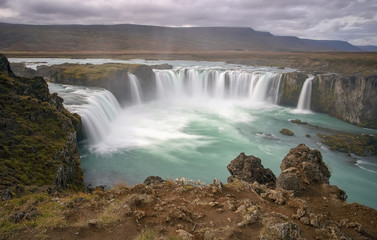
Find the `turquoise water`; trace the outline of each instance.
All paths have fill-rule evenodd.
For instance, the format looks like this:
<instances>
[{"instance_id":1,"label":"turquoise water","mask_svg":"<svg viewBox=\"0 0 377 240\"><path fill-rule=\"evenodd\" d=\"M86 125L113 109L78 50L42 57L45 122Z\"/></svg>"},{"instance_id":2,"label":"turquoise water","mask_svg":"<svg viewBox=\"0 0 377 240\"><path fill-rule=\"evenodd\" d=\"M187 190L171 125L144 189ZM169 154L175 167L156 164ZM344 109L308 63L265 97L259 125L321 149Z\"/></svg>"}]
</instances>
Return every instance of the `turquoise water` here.
<instances>
[{"instance_id":1,"label":"turquoise water","mask_svg":"<svg viewBox=\"0 0 377 240\"><path fill-rule=\"evenodd\" d=\"M320 150L326 163L332 174L330 182L345 190L349 196L348 201L355 201L376 208L377 193L371 189L377 189L377 178L376 157L363 160L369 164L363 169L356 165L353 158L343 153L330 151L322 144L317 136L318 132L304 125L294 124L288 121L297 118L312 124L333 129L353 132L376 133L374 130L362 129L322 114L298 114L292 109L268 105L261 107L251 106L245 103L212 101L194 103L190 102L169 104L162 102L155 102L132 107L124 110L112 123L112 129L107 138L94 148L82 143L80 149L82 156L82 165L85 175L85 182L95 185L112 185L118 183L134 184L142 182L147 176L154 175L172 179L183 177L207 183L211 183L215 177L224 182L229 175L226 166L241 152L261 158L263 166L270 168L278 177L280 173L280 163L289 150L301 143ZM283 128L290 128L296 136L284 136L278 132ZM271 134L273 139L266 139L262 133ZM309 133L312 137L304 137ZM129 139L121 139L125 136Z\"/></svg>"},{"instance_id":2,"label":"turquoise water","mask_svg":"<svg viewBox=\"0 0 377 240\"><path fill-rule=\"evenodd\" d=\"M207 183L211 183L215 177L225 183L230 174L225 167L241 152L259 157L265 167L270 168L278 177L281 161L290 149L301 143L321 151L324 160L331 172L330 183L338 186L346 191L349 202L358 202L377 209L377 156L367 157L349 156L343 153L331 151L321 143L321 139L316 135L321 130L316 130L307 125L292 124L289 120L298 119L320 127L357 133L376 134L377 130L359 128L323 114L308 112L299 112L294 109L277 106L273 101L276 97L279 83L279 70L270 68L256 68L251 71L249 67L205 62L171 61L176 69L168 71L156 71L158 87L158 96L164 96L153 102L135 104L127 107L120 107L110 92L103 89L53 84L49 84L51 92L58 92L65 100L65 105L69 110L80 114L84 122L84 130L88 137L80 143L81 163L86 184L111 186L118 183L134 184L143 182L146 177L154 175L173 179L183 177ZM13 62L26 61L32 68L45 63L54 64L66 62L101 64L114 61L106 59L13 59ZM224 87L217 83L226 81L224 71L228 71L229 86L233 95L224 96ZM296 135L290 137L278 133L283 128L291 129ZM259 86L260 79L267 78L272 70L273 74L268 84ZM130 62L157 64L162 62L155 61L134 60ZM259 89L267 89L269 93L261 93ZM188 75L190 85L184 82ZM189 69L180 71L179 67Z\"/></svg>"}]
</instances>

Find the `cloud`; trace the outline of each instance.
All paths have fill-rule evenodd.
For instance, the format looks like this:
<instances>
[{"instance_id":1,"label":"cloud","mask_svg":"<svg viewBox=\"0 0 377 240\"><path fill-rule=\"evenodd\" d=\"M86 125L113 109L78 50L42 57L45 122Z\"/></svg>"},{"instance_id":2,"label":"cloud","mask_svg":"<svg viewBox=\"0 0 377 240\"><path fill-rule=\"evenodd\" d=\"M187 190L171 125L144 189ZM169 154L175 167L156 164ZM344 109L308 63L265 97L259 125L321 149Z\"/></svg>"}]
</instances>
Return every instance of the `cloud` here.
<instances>
[{"instance_id":1,"label":"cloud","mask_svg":"<svg viewBox=\"0 0 377 240\"><path fill-rule=\"evenodd\" d=\"M152 1L142 0L37 0L0 0L0 22L43 24L111 24L126 23L167 26L228 26L251 27L256 30L268 31L276 35L292 35L304 38L325 39L336 39L348 41L352 43L365 43L377 45L375 36L377 16L377 1L373 0L292 0L276 1L254 0L156 0Z\"/></svg>"}]
</instances>

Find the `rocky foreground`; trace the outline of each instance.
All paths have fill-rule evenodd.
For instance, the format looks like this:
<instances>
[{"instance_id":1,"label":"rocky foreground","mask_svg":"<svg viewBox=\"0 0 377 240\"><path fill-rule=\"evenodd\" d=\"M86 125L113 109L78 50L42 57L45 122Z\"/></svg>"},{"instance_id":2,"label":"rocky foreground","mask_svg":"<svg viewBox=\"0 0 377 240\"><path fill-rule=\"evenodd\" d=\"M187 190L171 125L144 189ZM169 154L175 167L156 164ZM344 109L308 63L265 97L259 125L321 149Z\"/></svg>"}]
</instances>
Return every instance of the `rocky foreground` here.
<instances>
[{"instance_id":1,"label":"rocky foreground","mask_svg":"<svg viewBox=\"0 0 377 240\"><path fill-rule=\"evenodd\" d=\"M277 179L270 170L263 167L259 158L242 153L229 164L228 169L232 174L226 185L215 179L212 184L204 185L197 181L183 179L171 180L164 180L159 177L148 177L144 183L133 186L119 185L108 191L98 188L88 192L72 193L53 192L48 193L42 191L19 198L1 202L0 227L2 239L161 239L377 239L377 211L356 203L350 204L346 202L346 193L337 187L329 185L330 173L323 161L320 152L302 144L291 150L284 158L281 165L282 172Z\"/></svg>"}]
</instances>

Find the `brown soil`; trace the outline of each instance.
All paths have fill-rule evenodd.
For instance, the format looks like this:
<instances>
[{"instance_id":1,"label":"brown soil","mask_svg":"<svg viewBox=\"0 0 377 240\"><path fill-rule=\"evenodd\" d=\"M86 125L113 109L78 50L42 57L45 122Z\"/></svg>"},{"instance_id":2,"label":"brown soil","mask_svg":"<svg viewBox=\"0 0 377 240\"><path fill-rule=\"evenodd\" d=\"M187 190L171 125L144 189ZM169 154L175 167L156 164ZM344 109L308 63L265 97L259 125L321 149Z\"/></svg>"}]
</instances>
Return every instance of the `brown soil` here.
<instances>
[{"instance_id":1,"label":"brown soil","mask_svg":"<svg viewBox=\"0 0 377 240\"><path fill-rule=\"evenodd\" d=\"M131 187L123 186L104 192L96 190L93 194L81 195L70 194L51 197L47 201L60 201L64 206L61 213L64 223L56 227L42 228L26 228L5 237L11 239L120 239L261 239L262 234L267 239L278 239L274 233L266 229L276 223L292 222L298 225L301 230L301 237L308 239L377 239L377 212L373 209L357 204L349 204L338 199L337 187L327 185L320 185L309 188L303 195L296 197L284 190L276 190L282 194L280 205L272 195L255 193L272 191L262 185L237 181L223 185L219 183L204 186L191 182L173 181L169 180L156 185L148 186L141 184ZM151 238L141 236L147 231L153 233ZM306 219L317 219L317 222L305 222ZM304 210L300 219L298 208ZM252 220L247 216L253 216Z\"/></svg>"}]
</instances>

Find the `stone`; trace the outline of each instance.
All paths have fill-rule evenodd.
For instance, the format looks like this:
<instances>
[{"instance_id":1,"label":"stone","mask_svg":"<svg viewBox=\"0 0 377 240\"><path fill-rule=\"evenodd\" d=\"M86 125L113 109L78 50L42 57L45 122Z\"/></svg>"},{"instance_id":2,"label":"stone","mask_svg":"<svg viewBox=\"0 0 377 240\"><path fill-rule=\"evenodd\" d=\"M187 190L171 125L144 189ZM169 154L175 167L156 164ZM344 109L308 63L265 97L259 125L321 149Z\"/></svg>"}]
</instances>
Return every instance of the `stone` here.
<instances>
[{"instance_id":1,"label":"stone","mask_svg":"<svg viewBox=\"0 0 377 240\"><path fill-rule=\"evenodd\" d=\"M10 200L13 198L13 194L12 193L9 189L6 189L2 191L2 199L3 201Z\"/></svg>"},{"instance_id":2,"label":"stone","mask_svg":"<svg viewBox=\"0 0 377 240\"><path fill-rule=\"evenodd\" d=\"M293 190L295 194L299 193L305 190L305 185L320 184L329 184L330 172L325 164L322 160L322 155L318 150L309 148L304 144L299 144L296 148L292 148L288 154L284 158L282 162L280 167L282 171L276 182L278 187L280 187L286 190Z\"/></svg>"},{"instance_id":3,"label":"stone","mask_svg":"<svg viewBox=\"0 0 377 240\"><path fill-rule=\"evenodd\" d=\"M266 231L262 234L261 239L268 240L282 239L287 240L294 240L301 239L301 231L300 227L296 224L292 222L285 222L281 223L273 223L266 226Z\"/></svg>"},{"instance_id":4,"label":"stone","mask_svg":"<svg viewBox=\"0 0 377 240\"><path fill-rule=\"evenodd\" d=\"M182 229L178 229L180 230L176 230L177 235L183 240L192 240L194 239L194 235L193 235Z\"/></svg>"},{"instance_id":5,"label":"stone","mask_svg":"<svg viewBox=\"0 0 377 240\"><path fill-rule=\"evenodd\" d=\"M144 181L144 184L147 185L153 185L158 184L164 182L164 181L161 177L157 176L151 176L147 177Z\"/></svg>"},{"instance_id":6,"label":"stone","mask_svg":"<svg viewBox=\"0 0 377 240\"><path fill-rule=\"evenodd\" d=\"M10 222L17 223L21 222L24 218L25 217L25 213L23 212L17 212L15 213L8 218L10 219L8 219Z\"/></svg>"},{"instance_id":7,"label":"stone","mask_svg":"<svg viewBox=\"0 0 377 240\"><path fill-rule=\"evenodd\" d=\"M295 194L303 192L305 188L302 185L297 174L289 171L284 171L286 172L282 172L280 176L277 179L277 183L276 181L277 186L286 190L292 190Z\"/></svg>"},{"instance_id":8,"label":"stone","mask_svg":"<svg viewBox=\"0 0 377 240\"><path fill-rule=\"evenodd\" d=\"M284 128L280 130L279 133L281 133L283 135L289 136L293 136L294 134L291 130Z\"/></svg>"},{"instance_id":9,"label":"stone","mask_svg":"<svg viewBox=\"0 0 377 240\"><path fill-rule=\"evenodd\" d=\"M241 154L233 160L231 162L227 167L232 176L228 177L228 182L232 182L236 179L242 180L251 183L257 182L261 184L264 184L272 186L275 185L276 178L272 171L269 169L264 168L262 164L260 159L252 155L248 156L243 153L239 153Z\"/></svg>"}]
</instances>

